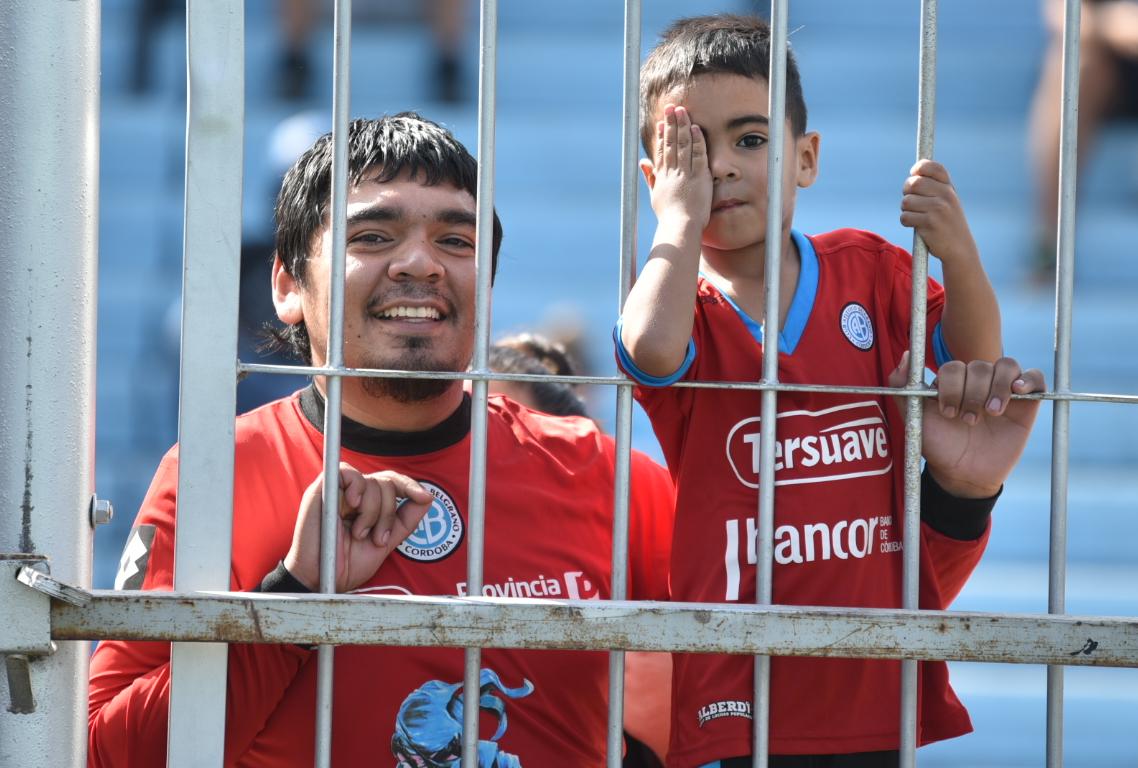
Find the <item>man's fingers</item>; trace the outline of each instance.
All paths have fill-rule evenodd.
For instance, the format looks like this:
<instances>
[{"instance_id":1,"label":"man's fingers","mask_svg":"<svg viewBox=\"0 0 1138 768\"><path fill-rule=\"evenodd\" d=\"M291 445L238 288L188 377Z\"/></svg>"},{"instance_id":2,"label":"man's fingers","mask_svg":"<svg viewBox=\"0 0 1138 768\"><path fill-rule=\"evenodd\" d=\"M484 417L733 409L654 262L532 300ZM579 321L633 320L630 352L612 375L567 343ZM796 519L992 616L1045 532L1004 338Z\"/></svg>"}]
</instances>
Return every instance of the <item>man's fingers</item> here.
<instances>
[{"instance_id":1,"label":"man's fingers","mask_svg":"<svg viewBox=\"0 0 1138 768\"><path fill-rule=\"evenodd\" d=\"M398 504L397 492L393 483L388 478L377 482L382 494L382 502L379 508L379 513L377 521L370 531L372 540L375 545L381 547L387 544L391 536L391 530L395 517Z\"/></svg>"},{"instance_id":2,"label":"man's fingers","mask_svg":"<svg viewBox=\"0 0 1138 768\"><path fill-rule=\"evenodd\" d=\"M366 483L363 475L348 463L340 462L340 487L342 496L350 506L354 507L358 506Z\"/></svg>"},{"instance_id":3,"label":"man's fingers","mask_svg":"<svg viewBox=\"0 0 1138 768\"><path fill-rule=\"evenodd\" d=\"M887 382L889 387L894 388L899 388L904 387L907 383L910 368L909 363L910 353L907 349L903 354L896 368L889 374Z\"/></svg>"},{"instance_id":4,"label":"man's fingers","mask_svg":"<svg viewBox=\"0 0 1138 768\"><path fill-rule=\"evenodd\" d=\"M382 478L376 477L383 490L384 498L380 517L372 531L372 540L378 546L394 546L403 540L414 528L430 506L433 496L416 481L405 475L393 472L383 472ZM399 522L413 518L415 523L409 528L401 529ZM401 498L409 500L402 504L398 503ZM404 511L408 507L412 508Z\"/></svg>"},{"instance_id":5,"label":"man's fingers","mask_svg":"<svg viewBox=\"0 0 1138 768\"><path fill-rule=\"evenodd\" d=\"M966 377L966 365L959 361L951 361L939 367L936 382L938 393L938 405L941 415L949 419L955 418L960 412L965 389Z\"/></svg>"},{"instance_id":6,"label":"man's fingers","mask_svg":"<svg viewBox=\"0 0 1138 768\"><path fill-rule=\"evenodd\" d=\"M664 144L665 122L661 120L657 122L656 147L654 167L657 172L663 168L664 156Z\"/></svg>"}]
</instances>

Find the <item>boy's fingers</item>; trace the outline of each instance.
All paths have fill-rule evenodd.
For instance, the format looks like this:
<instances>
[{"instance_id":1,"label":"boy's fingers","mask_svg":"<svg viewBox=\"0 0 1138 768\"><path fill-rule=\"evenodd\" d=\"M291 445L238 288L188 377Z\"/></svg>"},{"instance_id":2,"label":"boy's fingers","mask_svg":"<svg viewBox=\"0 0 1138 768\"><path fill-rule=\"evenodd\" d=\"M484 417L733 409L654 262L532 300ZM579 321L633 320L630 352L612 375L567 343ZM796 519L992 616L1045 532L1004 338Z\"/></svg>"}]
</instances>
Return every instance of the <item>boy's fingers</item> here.
<instances>
[{"instance_id":1,"label":"boy's fingers","mask_svg":"<svg viewBox=\"0 0 1138 768\"><path fill-rule=\"evenodd\" d=\"M663 141L665 129L665 124L662 120L657 122L657 136L655 148L655 158L654 165L657 170L663 167L664 149Z\"/></svg>"},{"instance_id":2,"label":"boy's fingers","mask_svg":"<svg viewBox=\"0 0 1138 768\"><path fill-rule=\"evenodd\" d=\"M676 151L678 167L684 171L691 171L691 124L686 109L681 106L675 109L676 121Z\"/></svg>"},{"instance_id":3,"label":"boy's fingers","mask_svg":"<svg viewBox=\"0 0 1138 768\"><path fill-rule=\"evenodd\" d=\"M663 159L665 168L675 168L677 163L676 140L676 121L675 106L669 105L665 108L664 151Z\"/></svg>"},{"instance_id":4,"label":"boy's fingers","mask_svg":"<svg viewBox=\"0 0 1138 768\"><path fill-rule=\"evenodd\" d=\"M1030 369L1021 373L1021 375L1012 385L1014 392L1018 394L1028 394L1046 391L1046 382L1043 373L1037 369Z\"/></svg>"},{"instance_id":5,"label":"boy's fingers","mask_svg":"<svg viewBox=\"0 0 1138 768\"><path fill-rule=\"evenodd\" d=\"M920 176L930 178L945 183L951 183L950 177L945 166L940 163L930 159L923 159L916 162L910 170L910 176Z\"/></svg>"},{"instance_id":6,"label":"boy's fingers","mask_svg":"<svg viewBox=\"0 0 1138 768\"><path fill-rule=\"evenodd\" d=\"M905 386L907 382L909 371L909 360L910 354L907 349L903 354L896 368L889 375L887 381L889 387L898 388Z\"/></svg>"},{"instance_id":7,"label":"boy's fingers","mask_svg":"<svg viewBox=\"0 0 1138 768\"><path fill-rule=\"evenodd\" d=\"M907 194L902 197L901 204L902 211L923 213L929 211L935 204L932 198L915 194Z\"/></svg>"},{"instance_id":8,"label":"boy's fingers","mask_svg":"<svg viewBox=\"0 0 1138 768\"><path fill-rule=\"evenodd\" d=\"M706 146L702 131L698 125L692 123L691 128L692 145L691 152L693 170L702 170L707 168L707 155Z\"/></svg>"},{"instance_id":9,"label":"boy's fingers","mask_svg":"<svg viewBox=\"0 0 1138 768\"><path fill-rule=\"evenodd\" d=\"M992 382L986 405L987 411L993 415L1001 415L1007 407L1012 391L1013 383L1021 377L1021 370L1017 361L1011 358L1003 357L995 362L992 377Z\"/></svg>"},{"instance_id":10,"label":"boy's fingers","mask_svg":"<svg viewBox=\"0 0 1138 768\"><path fill-rule=\"evenodd\" d=\"M989 400L993 379L994 364L981 360L975 360L968 363L963 398L961 402L962 417L963 421L971 426L977 423L982 417L984 408Z\"/></svg>"},{"instance_id":11,"label":"boy's fingers","mask_svg":"<svg viewBox=\"0 0 1138 768\"><path fill-rule=\"evenodd\" d=\"M938 391L938 405L941 415L950 419L954 418L960 413L966 382L966 367L961 361L951 361L940 366L935 384Z\"/></svg>"}]
</instances>

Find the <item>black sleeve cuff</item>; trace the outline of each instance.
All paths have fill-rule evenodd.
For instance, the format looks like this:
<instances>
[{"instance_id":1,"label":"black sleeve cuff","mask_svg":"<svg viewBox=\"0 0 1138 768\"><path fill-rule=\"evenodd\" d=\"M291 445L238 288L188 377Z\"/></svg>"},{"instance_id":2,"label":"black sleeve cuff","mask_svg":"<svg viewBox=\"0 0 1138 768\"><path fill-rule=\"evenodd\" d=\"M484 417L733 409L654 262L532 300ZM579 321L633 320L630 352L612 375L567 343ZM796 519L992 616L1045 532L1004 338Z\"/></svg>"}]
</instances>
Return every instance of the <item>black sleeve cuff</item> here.
<instances>
[{"instance_id":1,"label":"black sleeve cuff","mask_svg":"<svg viewBox=\"0 0 1138 768\"><path fill-rule=\"evenodd\" d=\"M292 575L281 560L274 570L264 577L259 586L250 591L269 593L311 593L310 589Z\"/></svg>"},{"instance_id":2,"label":"black sleeve cuff","mask_svg":"<svg viewBox=\"0 0 1138 768\"><path fill-rule=\"evenodd\" d=\"M1002 492L1003 488L992 497L976 499L960 498L949 493L938 485L926 468L922 473L921 482L921 521L948 538L964 541L973 541L981 537L988 527L992 509Z\"/></svg>"},{"instance_id":3,"label":"black sleeve cuff","mask_svg":"<svg viewBox=\"0 0 1138 768\"><path fill-rule=\"evenodd\" d=\"M312 593L309 589L289 572L281 560L274 570L264 577L259 585L249 591L265 593ZM296 643L295 647L308 651L314 650L317 646L313 645Z\"/></svg>"}]
</instances>

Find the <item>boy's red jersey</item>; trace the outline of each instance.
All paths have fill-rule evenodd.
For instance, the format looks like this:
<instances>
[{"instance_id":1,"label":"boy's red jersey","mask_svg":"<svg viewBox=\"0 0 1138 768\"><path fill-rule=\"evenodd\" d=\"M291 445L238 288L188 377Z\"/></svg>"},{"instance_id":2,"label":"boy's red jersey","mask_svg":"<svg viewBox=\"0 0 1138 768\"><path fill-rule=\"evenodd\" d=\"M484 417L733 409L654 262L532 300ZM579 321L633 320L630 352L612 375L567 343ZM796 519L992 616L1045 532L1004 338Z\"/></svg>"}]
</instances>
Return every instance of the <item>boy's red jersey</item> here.
<instances>
[{"instance_id":1,"label":"boy's red jersey","mask_svg":"<svg viewBox=\"0 0 1138 768\"><path fill-rule=\"evenodd\" d=\"M549 598L607 598L610 594L614 444L587 419L549 417L502 398L491 397L488 418L484 588L486 595ZM446 764L461 753L463 657L462 649L341 646L335 653L333 761L336 766L412 766ZM607 716L607 654L603 652L488 650L483 651L481 751L509 765L509 754L525 765L578 767L603 763ZM469 399L455 422L410 438L373 431L353 446L346 427L342 460L365 473L389 468L417 479L436 499L421 525L356 593L379 595L465 595L468 529ZM231 588L255 590L288 551L301 495L321 471L322 437L301 401L314 396L308 390L238 418ZM230 645L226 766L312 766L314 750L316 652L290 645ZM169 644L114 642L101 643L91 662L89 765L141 768L165 764L169 681ZM633 501L630 522L629 595L642 599L665 599L674 492L667 472L641 454L633 459ZM178 456L176 448L165 457L144 502L123 559L118 587L169 590L172 584Z\"/></svg>"},{"instance_id":2,"label":"boy's red jersey","mask_svg":"<svg viewBox=\"0 0 1138 768\"><path fill-rule=\"evenodd\" d=\"M782 604L873 607L901 607L904 421L891 399L883 396L779 392L775 474L774 603ZM636 395L649 415L677 486L675 541L686 542L671 559L672 599L680 601L748 603L755 602L756 519L759 479L760 392L640 386ZM799 284L780 338L779 381L793 383L883 386L908 346L912 260L906 252L865 231L843 230L807 239L794 232L802 261ZM771 660L771 754L830 754L896 749L899 741L899 661L786 657ZM745 656L676 654L670 766L694 766L752 752L753 660ZM759 381L762 369L761 332L719 289L701 276L696 299L693 340L681 379L707 381ZM921 607L941 609L956 595L978 560L987 538L957 542L922 524ZM922 664L919 743L952 737L971 730L968 715L949 687L944 663ZM927 361L944 360L947 351L938 337L944 290L929 280ZM622 366L642 382L623 349L617 344Z\"/></svg>"}]
</instances>

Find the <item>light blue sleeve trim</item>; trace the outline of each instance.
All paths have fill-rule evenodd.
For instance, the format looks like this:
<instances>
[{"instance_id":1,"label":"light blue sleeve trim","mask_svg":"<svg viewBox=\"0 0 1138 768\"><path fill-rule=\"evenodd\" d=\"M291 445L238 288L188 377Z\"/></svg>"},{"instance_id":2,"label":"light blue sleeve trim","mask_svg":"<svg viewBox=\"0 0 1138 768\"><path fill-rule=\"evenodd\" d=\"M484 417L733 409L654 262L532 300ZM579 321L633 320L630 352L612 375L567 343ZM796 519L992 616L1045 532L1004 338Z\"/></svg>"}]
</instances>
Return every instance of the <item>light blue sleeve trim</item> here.
<instances>
[{"instance_id":1,"label":"light blue sleeve trim","mask_svg":"<svg viewBox=\"0 0 1138 768\"><path fill-rule=\"evenodd\" d=\"M933 336L933 344L934 356L938 367L950 362L954 359L943 337L942 325L938 322L934 329Z\"/></svg>"},{"instance_id":2,"label":"light blue sleeve trim","mask_svg":"<svg viewBox=\"0 0 1138 768\"><path fill-rule=\"evenodd\" d=\"M678 370L669 376L657 377L649 375L639 369L632 360L621 339L622 319L618 321L613 333L615 347L619 364L622 370L636 382L645 386L660 387L668 386L680 380L690 368L696 356L696 350L694 339L689 339L685 357Z\"/></svg>"}]
</instances>

